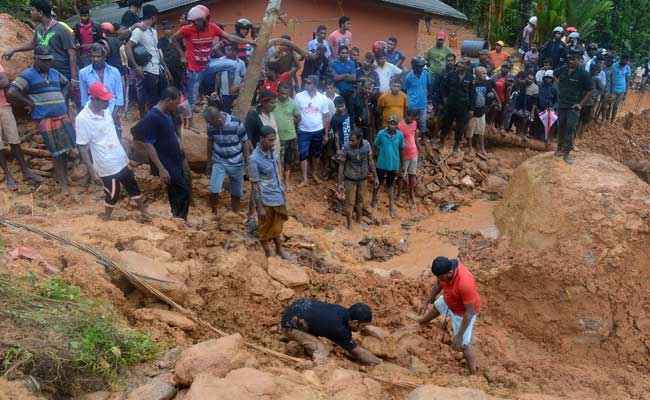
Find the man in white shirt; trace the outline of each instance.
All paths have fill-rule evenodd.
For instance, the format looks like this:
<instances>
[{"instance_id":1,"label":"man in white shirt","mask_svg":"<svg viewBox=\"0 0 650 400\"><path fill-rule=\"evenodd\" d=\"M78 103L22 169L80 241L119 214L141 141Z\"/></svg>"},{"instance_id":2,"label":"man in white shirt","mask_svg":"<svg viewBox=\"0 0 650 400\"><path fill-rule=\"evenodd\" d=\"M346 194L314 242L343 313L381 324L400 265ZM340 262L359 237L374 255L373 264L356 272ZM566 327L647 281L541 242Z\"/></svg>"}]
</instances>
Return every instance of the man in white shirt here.
<instances>
[{"instance_id":1,"label":"man in white shirt","mask_svg":"<svg viewBox=\"0 0 650 400\"><path fill-rule=\"evenodd\" d=\"M300 158L300 162L303 180L298 186L300 188L306 186L308 181L307 172L307 160L310 159L313 178L316 183L320 183L318 176L318 166L321 155L323 145L327 142L330 122L328 103L327 97L317 91L319 80L318 76L312 75L304 79L304 84L305 90L297 94L294 99L301 113L301 120L298 128L298 139Z\"/></svg>"},{"instance_id":2,"label":"man in white shirt","mask_svg":"<svg viewBox=\"0 0 650 400\"><path fill-rule=\"evenodd\" d=\"M379 90L382 94L390 90L390 83L392 78L402 74L402 70L398 67L390 63L386 62L386 55L384 51L380 51L375 54L376 58L376 65L375 69L379 76Z\"/></svg>"},{"instance_id":3,"label":"man in white shirt","mask_svg":"<svg viewBox=\"0 0 650 400\"><path fill-rule=\"evenodd\" d=\"M219 90L222 99L223 111L228 114L232 114L233 103L236 98L247 71L245 63L237 57L237 48L235 43L227 43L224 47L225 55L219 59L222 60L231 60L235 63L234 72L224 71L219 74L217 72L218 79L216 79L215 87L215 91Z\"/></svg>"},{"instance_id":4,"label":"man in white shirt","mask_svg":"<svg viewBox=\"0 0 650 400\"><path fill-rule=\"evenodd\" d=\"M90 101L76 117L76 143L79 147L81 156L94 182L103 184L105 192L105 212L99 216L106 220L110 219L112 212L120 197L120 183L124 186L130 197L135 200L141 212L147 214L143 199L134 175L129 166L129 161L125 151L118 139L112 115L108 108L110 102L113 96L106 86L100 82L96 82L89 87Z\"/></svg>"}]
</instances>

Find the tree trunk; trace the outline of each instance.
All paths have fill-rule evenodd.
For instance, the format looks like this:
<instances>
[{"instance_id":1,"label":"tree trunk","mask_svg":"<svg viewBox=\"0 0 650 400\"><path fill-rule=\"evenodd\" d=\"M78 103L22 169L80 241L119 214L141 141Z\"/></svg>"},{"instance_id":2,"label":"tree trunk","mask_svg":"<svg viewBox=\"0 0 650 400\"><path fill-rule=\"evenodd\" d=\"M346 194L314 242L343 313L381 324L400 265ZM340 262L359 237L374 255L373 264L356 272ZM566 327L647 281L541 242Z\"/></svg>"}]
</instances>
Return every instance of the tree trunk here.
<instances>
[{"instance_id":1,"label":"tree trunk","mask_svg":"<svg viewBox=\"0 0 650 400\"><path fill-rule=\"evenodd\" d=\"M519 136L515 134L508 134L504 136L499 133L490 132L486 130L485 135L486 140L490 140L498 144L503 145L508 145L518 147L527 148L538 151L545 151L543 152L554 150L550 147L546 147L545 143L541 141L534 139L530 139L526 142Z\"/></svg>"},{"instance_id":2,"label":"tree trunk","mask_svg":"<svg viewBox=\"0 0 650 400\"><path fill-rule=\"evenodd\" d=\"M262 66L264 57L270 45L269 41L274 27L280 15L280 8L281 0L269 0L267 6L260 31L256 41L257 45L251 56L247 72L247 77L244 81L238 97L237 104L234 110L233 114L243 120L247 114L257 86L258 80L262 72Z\"/></svg>"}]
</instances>

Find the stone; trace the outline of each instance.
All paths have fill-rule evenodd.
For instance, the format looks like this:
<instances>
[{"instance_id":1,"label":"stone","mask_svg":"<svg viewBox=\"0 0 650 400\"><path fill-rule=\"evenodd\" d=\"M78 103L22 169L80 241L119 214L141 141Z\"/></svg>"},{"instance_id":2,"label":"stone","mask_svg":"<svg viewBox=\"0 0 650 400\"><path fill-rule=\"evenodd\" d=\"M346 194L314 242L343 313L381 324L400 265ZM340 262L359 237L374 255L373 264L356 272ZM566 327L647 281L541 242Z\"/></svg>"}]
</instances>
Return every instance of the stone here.
<instances>
[{"instance_id":1,"label":"stone","mask_svg":"<svg viewBox=\"0 0 650 400\"><path fill-rule=\"evenodd\" d=\"M489 173L490 171L488 164L486 161L479 161L478 163L478 167L481 171L485 173Z\"/></svg>"},{"instance_id":2,"label":"stone","mask_svg":"<svg viewBox=\"0 0 650 400\"><path fill-rule=\"evenodd\" d=\"M177 389L172 385L158 380L154 380L135 389L128 394L126 400L170 400L176 395Z\"/></svg>"},{"instance_id":3,"label":"stone","mask_svg":"<svg viewBox=\"0 0 650 400\"><path fill-rule=\"evenodd\" d=\"M497 160L495 159L489 159L487 162L488 171L486 172L493 173L494 173L498 171L499 169L499 164Z\"/></svg>"},{"instance_id":4,"label":"stone","mask_svg":"<svg viewBox=\"0 0 650 400\"><path fill-rule=\"evenodd\" d=\"M133 314L136 319L140 321L146 321L148 322L159 321L171 326L176 327L184 331L192 331L196 329L196 325L193 321L179 313L161 309L144 308L136 310Z\"/></svg>"},{"instance_id":5,"label":"stone","mask_svg":"<svg viewBox=\"0 0 650 400\"><path fill-rule=\"evenodd\" d=\"M243 350L244 340L240 334L235 334L216 339L201 342L183 351L179 356L176 363L175 370L174 381L181 385L190 385L198 374L205 372L209 372L213 377L222 377L232 370L238 368L243 367L250 356Z\"/></svg>"},{"instance_id":6,"label":"stone","mask_svg":"<svg viewBox=\"0 0 650 400\"><path fill-rule=\"evenodd\" d=\"M488 395L482 391L474 389L464 388L465 387L451 388L441 387L433 385L424 385L411 392L406 399L409 400L498 400L498 398Z\"/></svg>"},{"instance_id":7,"label":"stone","mask_svg":"<svg viewBox=\"0 0 650 400\"><path fill-rule=\"evenodd\" d=\"M472 178L473 177L468 176L464 176L460 181L461 186L468 188L473 188L476 184Z\"/></svg>"},{"instance_id":8,"label":"stone","mask_svg":"<svg viewBox=\"0 0 650 400\"><path fill-rule=\"evenodd\" d=\"M280 301L285 301L290 299L294 296L295 292L293 289L287 288L281 288L276 294L276 298Z\"/></svg>"},{"instance_id":9,"label":"stone","mask_svg":"<svg viewBox=\"0 0 650 400\"><path fill-rule=\"evenodd\" d=\"M267 272L271 277L289 288L294 288L308 285L310 281L308 274L301 268L296 266L277 256L268 258L268 267Z\"/></svg>"},{"instance_id":10,"label":"stone","mask_svg":"<svg viewBox=\"0 0 650 400\"><path fill-rule=\"evenodd\" d=\"M118 253L123 265L131 272L148 282L149 284L162 292L178 303L183 304L187 295L190 291L188 287L182 282L178 281L170 272L174 267L169 263L156 260L134 251L127 250Z\"/></svg>"},{"instance_id":11,"label":"stone","mask_svg":"<svg viewBox=\"0 0 650 400\"><path fill-rule=\"evenodd\" d=\"M434 203L439 204L448 203L450 199L449 193L446 189L442 189L442 190L432 193L430 198Z\"/></svg>"},{"instance_id":12,"label":"stone","mask_svg":"<svg viewBox=\"0 0 650 400\"><path fill-rule=\"evenodd\" d=\"M415 375L420 378L427 378L431 376L430 370L426 364L415 356L411 356L410 361L409 371Z\"/></svg>"},{"instance_id":13,"label":"stone","mask_svg":"<svg viewBox=\"0 0 650 400\"><path fill-rule=\"evenodd\" d=\"M243 218L238 214L231 211L227 211L218 221L222 224L237 225L241 225L243 222Z\"/></svg>"},{"instance_id":14,"label":"stone","mask_svg":"<svg viewBox=\"0 0 650 400\"><path fill-rule=\"evenodd\" d=\"M105 391L98 391L96 392L88 393L78 397L78 400L108 400L111 395L111 392Z\"/></svg>"},{"instance_id":15,"label":"stone","mask_svg":"<svg viewBox=\"0 0 650 400\"><path fill-rule=\"evenodd\" d=\"M186 129L181 138L184 152L190 168L199 171L204 171L207 163L207 155L206 150L208 142L208 137L204 134L198 134Z\"/></svg>"},{"instance_id":16,"label":"stone","mask_svg":"<svg viewBox=\"0 0 650 400\"><path fill-rule=\"evenodd\" d=\"M428 195L429 191L427 187L423 182L421 182L417 184L415 188L415 192L416 196L421 198L424 197Z\"/></svg>"},{"instance_id":17,"label":"stone","mask_svg":"<svg viewBox=\"0 0 650 400\"><path fill-rule=\"evenodd\" d=\"M74 168L71 174L70 173L70 178L74 181L78 181L82 179L88 175L88 171L87 167L83 164L74 167Z\"/></svg>"},{"instance_id":18,"label":"stone","mask_svg":"<svg viewBox=\"0 0 650 400\"><path fill-rule=\"evenodd\" d=\"M488 176L483 183L484 191L491 193L495 193L499 195L503 193L503 192L509 183L504 179L499 176L495 175L488 175Z\"/></svg>"}]
</instances>

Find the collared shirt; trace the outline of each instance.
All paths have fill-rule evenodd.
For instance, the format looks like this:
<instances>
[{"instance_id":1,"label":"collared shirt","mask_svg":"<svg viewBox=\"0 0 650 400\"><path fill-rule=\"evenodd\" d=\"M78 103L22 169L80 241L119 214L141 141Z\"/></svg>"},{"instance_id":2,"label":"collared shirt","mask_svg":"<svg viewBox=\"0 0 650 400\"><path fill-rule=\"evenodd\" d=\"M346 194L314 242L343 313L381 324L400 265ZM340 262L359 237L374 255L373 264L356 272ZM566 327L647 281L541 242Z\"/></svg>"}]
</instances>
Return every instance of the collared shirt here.
<instances>
[{"instance_id":1,"label":"collared shirt","mask_svg":"<svg viewBox=\"0 0 650 400\"><path fill-rule=\"evenodd\" d=\"M81 97L81 104L85 107L90 100L88 91L90 86L96 82L102 82L113 95L113 99L110 100L108 110L112 113L114 110L115 106L124 106L122 79L118 69L108 64L105 64L103 78L101 81L99 77L92 64L91 64L79 70L79 85Z\"/></svg>"},{"instance_id":2,"label":"collared shirt","mask_svg":"<svg viewBox=\"0 0 650 400\"><path fill-rule=\"evenodd\" d=\"M413 71L408 73L404 80L403 89L407 94L408 98L408 103L411 108L419 110L426 109L427 107L427 97L429 89L432 85L430 74L423 70L418 78Z\"/></svg>"},{"instance_id":3,"label":"collared shirt","mask_svg":"<svg viewBox=\"0 0 650 400\"><path fill-rule=\"evenodd\" d=\"M214 138L213 153L213 158L214 162L226 165L243 165L243 151L244 143L249 139L244 125L240 119L224 113L226 117L223 127L210 127L208 130L208 136Z\"/></svg>"},{"instance_id":4,"label":"collared shirt","mask_svg":"<svg viewBox=\"0 0 650 400\"><path fill-rule=\"evenodd\" d=\"M88 145L93 158L93 167L100 177L110 176L118 173L128 165L128 157L118 138L112 116L111 112L107 109L103 111L102 115L97 115L86 105L77 116L75 122L76 141L77 145Z\"/></svg>"},{"instance_id":5,"label":"collared shirt","mask_svg":"<svg viewBox=\"0 0 650 400\"><path fill-rule=\"evenodd\" d=\"M143 71L148 72L154 75L160 75L160 56L158 46L158 38L156 28L149 28L143 31L139 28L135 28L130 38L130 41L137 45L138 44L142 44L148 53L152 56L150 61L142 67Z\"/></svg>"},{"instance_id":6,"label":"collared shirt","mask_svg":"<svg viewBox=\"0 0 650 400\"><path fill-rule=\"evenodd\" d=\"M21 73L10 85L18 90L25 92L34 104L31 113L31 117L36 120L53 117L61 116L67 112L67 106L61 89L66 85L68 81L66 77L54 68L49 68L47 80L37 71L35 67L30 67Z\"/></svg>"},{"instance_id":7,"label":"collared shirt","mask_svg":"<svg viewBox=\"0 0 650 400\"><path fill-rule=\"evenodd\" d=\"M270 155L263 152L258 144L249 159L249 178L251 182L259 184L260 196L263 205L272 207L284 205L286 201L284 190L280 177L278 160L275 150L271 150Z\"/></svg>"},{"instance_id":8,"label":"collared shirt","mask_svg":"<svg viewBox=\"0 0 650 400\"><path fill-rule=\"evenodd\" d=\"M386 61L383 66L376 65L375 69L379 76L379 92L384 93L390 90L390 82L393 76L397 75L402 73L402 70L398 67Z\"/></svg>"},{"instance_id":9,"label":"collared shirt","mask_svg":"<svg viewBox=\"0 0 650 400\"><path fill-rule=\"evenodd\" d=\"M578 67L572 71L566 66L558 70L557 75L559 79L558 85L559 99L559 103L560 109L565 109L570 108L581 101L585 94L593 89L593 82L590 75L582 68Z\"/></svg>"},{"instance_id":10,"label":"collared shirt","mask_svg":"<svg viewBox=\"0 0 650 400\"><path fill-rule=\"evenodd\" d=\"M354 63L349 59L343 62L338 58L331 62L331 68L335 73L339 75L344 74L351 74L356 76L356 67ZM342 79L336 82L337 90L341 93L348 92L353 90L353 83Z\"/></svg>"},{"instance_id":11,"label":"collared shirt","mask_svg":"<svg viewBox=\"0 0 650 400\"><path fill-rule=\"evenodd\" d=\"M332 53L332 52L329 44L327 40L324 40L323 43L318 43L318 39L312 39L307 45L307 50L312 53L316 53L319 46L319 45L323 45L325 48L325 57L330 60Z\"/></svg>"}]
</instances>

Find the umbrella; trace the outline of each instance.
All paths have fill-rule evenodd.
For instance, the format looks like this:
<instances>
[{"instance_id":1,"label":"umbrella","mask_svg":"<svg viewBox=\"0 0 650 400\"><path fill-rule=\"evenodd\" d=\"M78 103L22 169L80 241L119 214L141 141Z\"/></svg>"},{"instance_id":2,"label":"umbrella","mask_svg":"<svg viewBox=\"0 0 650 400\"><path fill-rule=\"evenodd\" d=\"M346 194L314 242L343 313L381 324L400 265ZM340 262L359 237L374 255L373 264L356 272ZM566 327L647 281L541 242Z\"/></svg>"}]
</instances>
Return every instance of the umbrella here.
<instances>
[{"instance_id":1,"label":"umbrella","mask_svg":"<svg viewBox=\"0 0 650 400\"><path fill-rule=\"evenodd\" d=\"M546 110L539 114L540 120L544 126L544 130L545 140L549 141L549 133L552 126L557 121L558 117L556 112L552 110Z\"/></svg>"}]
</instances>

